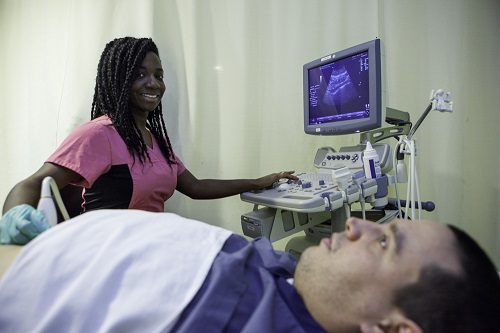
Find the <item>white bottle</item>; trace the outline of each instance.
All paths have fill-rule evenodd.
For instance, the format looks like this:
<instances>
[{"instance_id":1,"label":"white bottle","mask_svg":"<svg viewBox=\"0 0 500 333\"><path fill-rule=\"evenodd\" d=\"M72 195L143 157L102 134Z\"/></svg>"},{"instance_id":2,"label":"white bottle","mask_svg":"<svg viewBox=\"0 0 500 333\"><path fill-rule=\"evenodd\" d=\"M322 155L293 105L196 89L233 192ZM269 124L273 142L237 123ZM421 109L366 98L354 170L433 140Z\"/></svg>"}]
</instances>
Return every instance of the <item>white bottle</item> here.
<instances>
[{"instance_id":1,"label":"white bottle","mask_svg":"<svg viewBox=\"0 0 500 333\"><path fill-rule=\"evenodd\" d=\"M372 178L376 178L381 177L381 170L380 166L379 157L375 149L373 149L369 140L366 144L366 148L363 153L363 163L365 175L366 179Z\"/></svg>"}]
</instances>

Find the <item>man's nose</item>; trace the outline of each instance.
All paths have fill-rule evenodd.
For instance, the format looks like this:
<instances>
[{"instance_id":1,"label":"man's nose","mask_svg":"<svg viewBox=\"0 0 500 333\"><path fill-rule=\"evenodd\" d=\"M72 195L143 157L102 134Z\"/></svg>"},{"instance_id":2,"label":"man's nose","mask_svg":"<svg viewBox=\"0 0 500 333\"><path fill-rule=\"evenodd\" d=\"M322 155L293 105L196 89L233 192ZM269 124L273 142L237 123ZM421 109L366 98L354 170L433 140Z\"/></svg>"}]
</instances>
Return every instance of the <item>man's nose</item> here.
<instances>
[{"instance_id":1,"label":"man's nose","mask_svg":"<svg viewBox=\"0 0 500 333\"><path fill-rule=\"evenodd\" d=\"M354 217L350 217L346 222L346 233L349 240L356 240L360 238L364 234L374 234L380 232L381 226L376 223L360 219Z\"/></svg>"}]
</instances>

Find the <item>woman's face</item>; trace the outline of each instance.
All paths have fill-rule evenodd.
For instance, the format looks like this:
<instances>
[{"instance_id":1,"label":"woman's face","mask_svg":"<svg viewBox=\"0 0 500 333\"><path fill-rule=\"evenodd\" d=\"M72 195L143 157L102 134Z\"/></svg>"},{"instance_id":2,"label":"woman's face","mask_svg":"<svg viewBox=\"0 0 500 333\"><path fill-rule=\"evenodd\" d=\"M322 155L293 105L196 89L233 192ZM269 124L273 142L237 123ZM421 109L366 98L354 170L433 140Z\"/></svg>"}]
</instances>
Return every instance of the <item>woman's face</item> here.
<instances>
[{"instance_id":1,"label":"woman's face","mask_svg":"<svg viewBox=\"0 0 500 333\"><path fill-rule=\"evenodd\" d=\"M153 52L148 52L138 70L138 73L131 87L130 94L130 108L133 114L140 114L147 117L147 113L154 110L159 104L166 89L163 79L164 72L159 57Z\"/></svg>"}]
</instances>

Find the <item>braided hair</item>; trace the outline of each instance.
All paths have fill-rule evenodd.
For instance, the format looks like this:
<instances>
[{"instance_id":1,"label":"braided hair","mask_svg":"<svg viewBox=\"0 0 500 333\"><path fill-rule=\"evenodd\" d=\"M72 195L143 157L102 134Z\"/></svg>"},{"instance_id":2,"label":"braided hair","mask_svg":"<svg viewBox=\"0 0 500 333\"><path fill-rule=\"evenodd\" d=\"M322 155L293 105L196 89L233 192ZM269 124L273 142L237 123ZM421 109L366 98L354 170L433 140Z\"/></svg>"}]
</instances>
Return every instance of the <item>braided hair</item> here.
<instances>
[{"instance_id":1,"label":"braided hair","mask_svg":"<svg viewBox=\"0 0 500 333\"><path fill-rule=\"evenodd\" d=\"M129 108L129 97L131 88L142 62L148 52L153 52L159 57L158 48L151 38L141 38L126 37L114 39L106 45L99 62L97 72L96 82L91 112L91 120L106 114L111 120L115 128L125 143L132 157L138 156L140 163L144 164L146 158L151 162L145 142ZM170 140L168 136L163 118L161 100L159 104L148 116L146 127L156 139L162 152L169 164L176 164Z\"/></svg>"}]
</instances>

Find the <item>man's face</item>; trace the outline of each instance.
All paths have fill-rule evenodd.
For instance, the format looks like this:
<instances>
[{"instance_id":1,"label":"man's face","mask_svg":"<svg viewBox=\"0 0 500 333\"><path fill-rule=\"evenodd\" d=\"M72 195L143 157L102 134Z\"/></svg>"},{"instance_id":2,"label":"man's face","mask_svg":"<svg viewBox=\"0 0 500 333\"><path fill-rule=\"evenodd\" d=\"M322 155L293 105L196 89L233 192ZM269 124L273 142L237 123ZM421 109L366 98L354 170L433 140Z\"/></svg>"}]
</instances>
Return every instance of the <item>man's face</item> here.
<instances>
[{"instance_id":1,"label":"man's face","mask_svg":"<svg viewBox=\"0 0 500 333\"><path fill-rule=\"evenodd\" d=\"M359 330L359 324L363 322L378 322L392 310L391 299L394 290L417 280L421 268L429 264L434 264L458 273L461 271L453 246L454 238L448 227L430 221L413 221L395 220L388 224L382 225L353 218L346 221L346 232L333 234L330 238L323 239L319 245L307 249L302 255L295 273L295 286L314 318L327 329L332 329L338 332L353 330Z\"/></svg>"}]
</instances>

